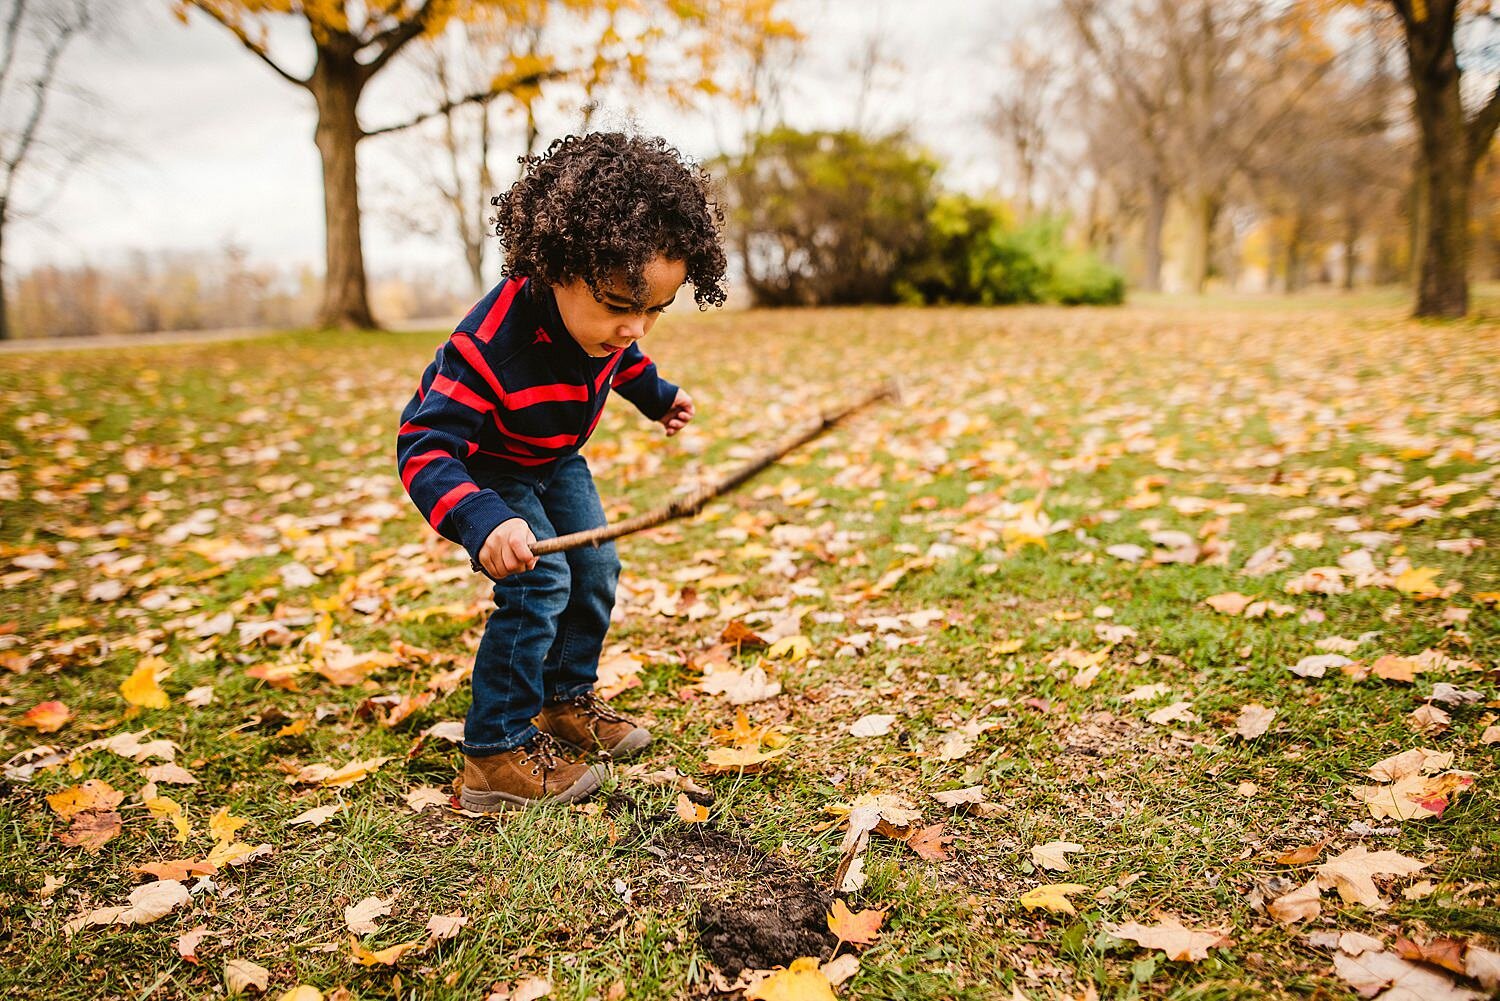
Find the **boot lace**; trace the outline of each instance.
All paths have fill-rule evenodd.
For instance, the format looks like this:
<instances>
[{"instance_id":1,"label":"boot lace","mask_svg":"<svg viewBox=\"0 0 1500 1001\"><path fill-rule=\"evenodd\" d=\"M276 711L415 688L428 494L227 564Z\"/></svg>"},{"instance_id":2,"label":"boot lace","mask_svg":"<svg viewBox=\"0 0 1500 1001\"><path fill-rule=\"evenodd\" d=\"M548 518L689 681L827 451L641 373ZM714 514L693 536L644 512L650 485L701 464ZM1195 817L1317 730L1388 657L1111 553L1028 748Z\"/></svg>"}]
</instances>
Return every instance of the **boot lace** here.
<instances>
[{"instance_id":1,"label":"boot lace","mask_svg":"<svg viewBox=\"0 0 1500 1001\"><path fill-rule=\"evenodd\" d=\"M572 704L583 713L606 722L630 722L627 718L619 714L602 699L592 692L586 692L572 699Z\"/></svg>"},{"instance_id":2,"label":"boot lace","mask_svg":"<svg viewBox=\"0 0 1500 1001\"><path fill-rule=\"evenodd\" d=\"M524 747L526 759L532 763L532 774L537 775L545 772L549 773L559 767L562 750L560 744L548 733L539 731Z\"/></svg>"}]
</instances>

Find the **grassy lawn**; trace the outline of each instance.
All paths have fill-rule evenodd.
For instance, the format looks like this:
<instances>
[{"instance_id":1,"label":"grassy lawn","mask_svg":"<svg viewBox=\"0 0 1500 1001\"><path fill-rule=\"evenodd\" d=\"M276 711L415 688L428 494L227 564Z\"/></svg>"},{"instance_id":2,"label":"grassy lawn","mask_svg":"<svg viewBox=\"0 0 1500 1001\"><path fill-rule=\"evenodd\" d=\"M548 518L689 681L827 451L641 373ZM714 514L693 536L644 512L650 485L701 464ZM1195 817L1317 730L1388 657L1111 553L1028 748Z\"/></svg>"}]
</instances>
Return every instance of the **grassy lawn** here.
<instances>
[{"instance_id":1,"label":"grassy lawn","mask_svg":"<svg viewBox=\"0 0 1500 1001\"><path fill-rule=\"evenodd\" d=\"M881 931L838 993L867 999L1350 997L1338 933L1500 949L1500 837L1495 806L1500 647L1500 325L1410 323L1395 300L1315 298L1259 303L1152 301L1115 310L857 310L669 316L647 345L665 375L695 393L699 421L671 441L617 400L586 451L612 519L649 509L886 376L900 377L903 399L861 414L691 520L628 539L611 664L627 666L615 703L658 735L648 757L584 807L486 818L408 805L413 789L449 791L459 757L442 724L464 718L467 670L489 599L461 553L420 521L393 474L395 418L443 334L287 335L265 341L0 357L0 694L0 937L0 994L28 999L222 997L232 961L263 967L270 998L307 983L330 997L500 999L549 981L552 999L709 997L751 967L834 954L823 920L841 875L848 808L881 793L920 813L910 844L878 830L855 856L850 909L884 909ZM1440 817L1381 818L1355 796L1377 762L1414 747L1452 754ZM786 743L757 770L708 774L737 708L697 686L709 674L763 667L782 693L739 708ZM1374 907L1325 888L1317 915L1288 925L1267 908L1358 847L1417 860L1420 873L1376 877ZM64 927L153 879L132 868L217 853L217 872L181 879L191 898L154 923ZM1178 960L1106 929L1172 918L1210 935L1202 959ZM344 909L372 895L391 904L373 932L351 934ZM71 818L63 792L93 779L121 794ZM1022 904L1028 890L1071 882L1073 914ZM166 707L130 706L120 685L157 677ZM60 729L26 727L28 710L55 699L69 712ZM1231 591L1271 605L1231 615L1203 602ZM1261 736L1236 736L1247 704L1276 712ZM1068 841L1067 872L1042 867L1032 849ZM681 787L709 809L707 823L687 824L676 808ZM448 939L427 932L429 917L462 913L468 923ZM304 769L378 760L352 781ZM326 822L287 824L310 809L342 805ZM933 794L977 787L966 806L944 805ZM1289 668L1324 654L1322 678ZM1277 857L1317 844L1297 865Z\"/></svg>"}]
</instances>

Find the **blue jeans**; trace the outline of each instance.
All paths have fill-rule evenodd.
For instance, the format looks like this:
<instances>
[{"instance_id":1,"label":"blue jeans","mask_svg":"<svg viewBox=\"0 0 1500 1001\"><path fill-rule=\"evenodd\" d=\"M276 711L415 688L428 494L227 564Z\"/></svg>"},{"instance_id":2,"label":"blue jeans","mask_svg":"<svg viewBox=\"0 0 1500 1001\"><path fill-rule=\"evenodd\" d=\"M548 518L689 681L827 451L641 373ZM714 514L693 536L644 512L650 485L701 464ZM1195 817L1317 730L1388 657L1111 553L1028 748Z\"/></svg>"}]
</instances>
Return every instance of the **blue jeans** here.
<instances>
[{"instance_id":1,"label":"blue jeans","mask_svg":"<svg viewBox=\"0 0 1500 1001\"><path fill-rule=\"evenodd\" d=\"M593 689L597 676L598 660L610 620L620 568L613 542L542 556L532 570L508 576L494 584L494 608L476 652L472 681L473 702L466 720L462 752L471 756L493 755L525 744L538 732L532 721L546 702L565 701ZM549 472L536 476L525 473L508 473L480 484L496 491L527 523L538 540L602 526L606 520L587 462L576 453L559 460Z\"/></svg>"}]
</instances>

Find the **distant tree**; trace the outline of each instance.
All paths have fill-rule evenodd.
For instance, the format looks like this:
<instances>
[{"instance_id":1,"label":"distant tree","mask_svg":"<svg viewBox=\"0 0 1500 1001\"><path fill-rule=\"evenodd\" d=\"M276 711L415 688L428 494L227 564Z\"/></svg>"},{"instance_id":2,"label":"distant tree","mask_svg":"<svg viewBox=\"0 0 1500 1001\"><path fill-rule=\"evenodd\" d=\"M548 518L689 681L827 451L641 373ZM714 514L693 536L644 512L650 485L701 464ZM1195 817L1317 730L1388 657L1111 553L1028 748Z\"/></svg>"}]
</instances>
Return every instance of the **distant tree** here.
<instances>
[{"instance_id":1,"label":"distant tree","mask_svg":"<svg viewBox=\"0 0 1500 1001\"><path fill-rule=\"evenodd\" d=\"M65 179L86 153L85 148L48 135L50 105L61 85L63 60L67 50L97 23L97 14L90 0L45 0L39 3L22 0L0 1L0 111L0 340L12 336L6 303L3 241L7 224L31 211L21 205L22 192L33 185L32 177L48 182L44 192L26 197L28 204L44 206L50 203Z\"/></svg>"},{"instance_id":2,"label":"distant tree","mask_svg":"<svg viewBox=\"0 0 1500 1001\"><path fill-rule=\"evenodd\" d=\"M361 220L356 158L357 144L370 136L401 131L460 107L585 71L603 61L607 64L622 60L628 72L646 80L661 72L713 66L730 40L779 25L772 0L645 0L631 4L603 0L169 0L182 19L199 10L231 32L242 46L288 82L310 93L318 110L315 139L323 164L326 241L325 295L318 322L329 327L373 327L361 241ZM586 17L593 31L567 39L565 52L536 53L526 62L507 60L483 86L400 122L369 129L361 122L357 106L366 86L416 39L441 33L454 21L496 16L524 19L544 6L564 7ZM271 50L268 27L283 20L298 23L312 45L315 60L308 76L296 75ZM645 53L654 42L670 39L678 56L655 67Z\"/></svg>"},{"instance_id":3,"label":"distant tree","mask_svg":"<svg viewBox=\"0 0 1500 1001\"><path fill-rule=\"evenodd\" d=\"M1500 118L1500 85L1494 88L1473 108L1464 107L1465 66L1456 39L1464 34L1487 44L1497 16L1488 0L1381 0L1388 4L1401 25L1419 137L1417 254L1420 263L1415 312L1417 316L1458 317L1467 314L1469 306L1468 278L1470 203L1477 165L1489 150Z\"/></svg>"},{"instance_id":4,"label":"distant tree","mask_svg":"<svg viewBox=\"0 0 1500 1001\"><path fill-rule=\"evenodd\" d=\"M923 250L928 215L934 203L936 163L918 151L901 135L873 138L850 132L804 132L783 128L755 138L744 154L720 160L729 204L731 234L744 265L746 282L757 303L771 306L887 302L895 298L894 281L902 266Z\"/></svg>"},{"instance_id":5,"label":"distant tree","mask_svg":"<svg viewBox=\"0 0 1500 1001\"><path fill-rule=\"evenodd\" d=\"M1038 183L1048 162L1051 141L1057 132L1058 108L1058 90L1063 81L1064 53L1056 46L1046 46L1040 40L1023 36L1013 40L1007 49L1009 76L994 100L988 124L992 133L1012 154L1015 170L1016 210L1023 221L1031 217Z\"/></svg>"}]
</instances>

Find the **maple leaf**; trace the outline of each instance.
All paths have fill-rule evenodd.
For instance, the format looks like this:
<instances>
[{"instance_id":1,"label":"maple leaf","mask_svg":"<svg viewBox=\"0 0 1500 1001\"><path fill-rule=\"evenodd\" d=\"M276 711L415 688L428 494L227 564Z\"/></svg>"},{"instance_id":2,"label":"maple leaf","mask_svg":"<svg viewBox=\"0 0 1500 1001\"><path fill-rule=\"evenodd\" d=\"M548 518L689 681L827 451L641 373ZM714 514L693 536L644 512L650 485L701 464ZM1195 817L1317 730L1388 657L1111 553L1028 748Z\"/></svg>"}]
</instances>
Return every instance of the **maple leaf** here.
<instances>
[{"instance_id":1,"label":"maple leaf","mask_svg":"<svg viewBox=\"0 0 1500 1001\"><path fill-rule=\"evenodd\" d=\"M219 871L216 864L198 860L186 859L149 863L131 868L131 872L150 875L159 880L184 880L191 876L211 875Z\"/></svg>"},{"instance_id":2,"label":"maple leaf","mask_svg":"<svg viewBox=\"0 0 1500 1001\"><path fill-rule=\"evenodd\" d=\"M169 818L176 830L175 839L180 843L185 843L191 831L191 825L180 804L167 797L154 795L149 796L143 795L143 802L153 816Z\"/></svg>"},{"instance_id":3,"label":"maple leaf","mask_svg":"<svg viewBox=\"0 0 1500 1001\"><path fill-rule=\"evenodd\" d=\"M9 721L10 726L34 728L39 734L51 733L59 730L73 716L68 707L61 701L52 700L37 704L20 717Z\"/></svg>"},{"instance_id":4,"label":"maple leaf","mask_svg":"<svg viewBox=\"0 0 1500 1001\"><path fill-rule=\"evenodd\" d=\"M1065 857L1066 853L1086 850L1083 845L1064 841L1055 841L1035 846L1031 849L1031 856L1034 863L1040 867L1059 872L1070 871L1071 866Z\"/></svg>"},{"instance_id":5,"label":"maple leaf","mask_svg":"<svg viewBox=\"0 0 1500 1001\"><path fill-rule=\"evenodd\" d=\"M378 930L375 918L390 915L395 895L383 900L373 896L367 897L355 904L347 906L343 909L343 915L348 929L357 934L369 934Z\"/></svg>"},{"instance_id":6,"label":"maple leaf","mask_svg":"<svg viewBox=\"0 0 1500 1001\"><path fill-rule=\"evenodd\" d=\"M744 774L754 774L762 770L769 762L786 753L787 748L777 748L762 751L754 748L740 747L718 747L710 750L706 756L704 771L710 774L719 774L729 772Z\"/></svg>"},{"instance_id":7,"label":"maple leaf","mask_svg":"<svg viewBox=\"0 0 1500 1001\"><path fill-rule=\"evenodd\" d=\"M462 928L468 924L469 920L461 911L450 915L432 915L424 929L429 933L429 943L443 941L456 937Z\"/></svg>"},{"instance_id":8,"label":"maple leaf","mask_svg":"<svg viewBox=\"0 0 1500 1001\"><path fill-rule=\"evenodd\" d=\"M1066 898L1073 894L1090 891L1091 887L1081 884L1071 883L1039 885L1020 896L1020 904L1029 910L1041 908L1053 912L1073 915L1077 913L1071 902Z\"/></svg>"},{"instance_id":9,"label":"maple leaf","mask_svg":"<svg viewBox=\"0 0 1500 1001\"><path fill-rule=\"evenodd\" d=\"M1410 962L1391 952L1381 951L1352 956L1340 952L1334 956L1334 971L1363 997L1370 997L1389 987L1383 997L1393 1001L1481 1001L1483 995L1478 992L1456 986L1451 979L1433 970Z\"/></svg>"},{"instance_id":10,"label":"maple leaf","mask_svg":"<svg viewBox=\"0 0 1500 1001\"><path fill-rule=\"evenodd\" d=\"M780 682L770 680L764 668L756 666L743 671L727 666L721 667L710 665L697 687L708 694L722 694L731 705L742 705L769 699L779 695L783 689Z\"/></svg>"},{"instance_id":11,"label":"maple leaf","mask_svg":"<svg viewBox=\"0 0 1500 1001\"><path fill-rule=\"evenodd\" d=\"M1356 787L1353 791L1355 797L1366 804L1372 817L1402 820L1441 818L1451 800L1469 789L1475 780L1472 773L1452 771L1434 775L1405 775L1390 785Z\"/></svg>"},{"instance_id":12,"label":"maple leaf","mask_svg":"<svg viewBox=\"0 0 1500 1001\"><path fill-rule=\"evenodd\" d=\"M124 800L124 793L113 788L109 783L102 780L90 779L81 784L47 796L45 801L61 819L69 819L81 812L88 810L112 810Z\"/></svg>"},{"instance_id":13,"label":"maple leaf","mask_svg":"<svg viewBox=\"0 0 1500 1001\"><path fill-rule=\"evenodd\" d=\"M90 852L97 852L109 841L118 835L122 829L122 819L120 814L111 810L87 810L74 815L69 831L59 835L59 839L63 844L75 847L81 847Z\"/></svg>"},{"instance_id":14,"label":"maple leaf","mask_svg":"<svg viewBox=\"0 0 1500 1001\"><path fill-rule=\"evenodd\" d=\"M1375 875L1409 875L1426 868L1427 864L1392 851L1369 852L1363 845L1356 845L1317 867L1316 883L1323 889L1337 889L1344 901L1371 907L1381 907L1382 901L1373 881Z\"/></svg>"},{"instance_id":15,"label":"maple leaf","mask_svg":"<svg viewBox=\"0 0 1500 1001\"><path fill-rule=\"evenodd\" d=\"M215 841L217 845L223 845L233 841L235 834L249 822L248 818L232 816L228 807L222 807L211 816L208 824L210 835Z\"/></svg>"},{"instance_id":16,"label":"maple leaf","mask_svg":"<svg viewBox=\"0 0 1500 1001\"><path fill-rule=\"evenodd\" d=\"M167 707L170 703L168 696L159 686L158 679L171 671L166 662L160 657L148 657L142 659L133 671L119 686L120 693L130 705L145 708L161 709Z\"/></svg>"},{"instance_id":17,"label":"maple leaf","mask_svg":"<svg viewBox=\"0 0 1500 1001\"><path fill-rule=\"evenodd\" d=\"M1147 926L1133 921L1119 925L1105 924L1105 931L1114 937L1132 941L1145 948L1162 950L1169 960L1195 962L1206 958L1210 949L1227 947L1233 943L1227 932L1219 929L1197 930L1186 928L1176 918L1164 917L1158 924Z\"/></svg>"},{"instance_id":18,"label":"maple leaf","mask_svg":"<svg viewBox=\"0 0 1500 1001\"><path fill-rule=\"evenodd\" d=\"M774 973L745 992L746 1001L837 1001L827 977L822 973L817 958L804 957L794 960L787 969Z\"/></svg>"},{"instance_id":19,"label":"maple leaf","mask_svg":"<svg viewBox=\"0 0 1500 1001\"><path fill-rule=\"evenodd\" d=\"M180 935L176 941L175 946L177 953L184 961L195 964L199 962L195 949L208 934L207 926L200 925Z\"/></svg>"},{"instance_id":20,"label":"maple leaf","mask_svg":"<svg viewBox=\"0 0 1500 1001\"><path fill-rule=\"evenodd\" d=\"M840 941L858 945L870 945L877 939L886 911L882 909L868 909L855 913L850 911L843 900L835 900L826 919L830 931L836 935Z\"/></svg>"}]
</instances>

